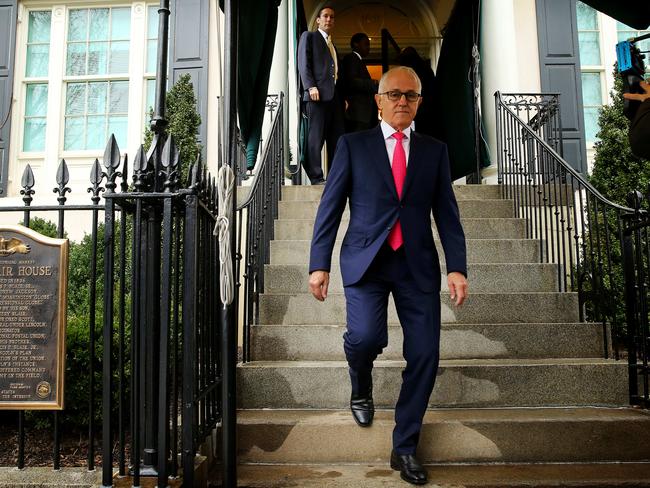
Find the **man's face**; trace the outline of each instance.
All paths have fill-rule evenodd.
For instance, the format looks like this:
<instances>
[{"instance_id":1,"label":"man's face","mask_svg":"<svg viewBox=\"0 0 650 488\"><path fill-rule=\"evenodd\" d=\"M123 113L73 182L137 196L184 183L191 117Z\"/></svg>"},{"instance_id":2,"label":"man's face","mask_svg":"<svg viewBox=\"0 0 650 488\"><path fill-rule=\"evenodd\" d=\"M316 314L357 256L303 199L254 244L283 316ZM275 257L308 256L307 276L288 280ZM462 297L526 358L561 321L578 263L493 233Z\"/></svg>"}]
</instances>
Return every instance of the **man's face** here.
<instances>
[{"instance_id":1,"label":"man's face","mask_svg":"<svg viewBox=\"0 0 650 488\"><path fill-rule=\"evenodd\" d=\"M370 52L370 42L368 38L363 38L357 43L356 47L356 51L360 54L362 58L364 58L368 56Z\"/></svg>"},{"instance_id":2,"label":"man's face","mask_svg":"<svg viewBox=\"0 0 650 488\"><path fill-rule=\"evenodd\" d=\"M329 8L324 8L320 13L316 20L319 29L320 29L329 35L334 26L335 20L335 13L333 9Z\"/></svg>"},{"instance_id":3,"label":"man's face","mask_svg":"<svg viewBox=\"0 0 650 488\"><path fill-rule=\"evenodd\" d=\"M396 130L403 130L411 125L422 99L420 96L416 102L409 102L404 95L396 101L390 101L386 95L375 94L375 99L382 119ZM405 92L418 92L416 80L407 72L401 71L396 71L388 75L385 81L385 87L382 92L396 91Z\"/></svg>"}]
</instances>

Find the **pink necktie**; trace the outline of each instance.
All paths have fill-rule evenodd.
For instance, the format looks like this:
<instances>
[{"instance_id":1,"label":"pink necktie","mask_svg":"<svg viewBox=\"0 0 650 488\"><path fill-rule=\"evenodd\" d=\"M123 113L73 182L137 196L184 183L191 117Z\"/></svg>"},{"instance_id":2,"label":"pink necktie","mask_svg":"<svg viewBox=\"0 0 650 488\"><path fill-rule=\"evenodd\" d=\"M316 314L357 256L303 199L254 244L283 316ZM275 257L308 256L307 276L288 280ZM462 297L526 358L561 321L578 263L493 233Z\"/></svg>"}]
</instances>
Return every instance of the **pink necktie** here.
<instances>
[{"instance_id":1,"label":"pink necktie","mask_svg":"<svg viewBox=\"0 0 650 488\"><path fill-rule=\"evenodd\" d=\"M396 144L393 155L392 167L392 171L398 196L401 201L403 186L406 174L406 157L402 142L405 136L402 132L396 132L392 135L396 140ZM399 218L389 233L387 241L390 247L394 250L399 249L403 243L403 238L401 225Z\"/></svg>"}]
</instances>

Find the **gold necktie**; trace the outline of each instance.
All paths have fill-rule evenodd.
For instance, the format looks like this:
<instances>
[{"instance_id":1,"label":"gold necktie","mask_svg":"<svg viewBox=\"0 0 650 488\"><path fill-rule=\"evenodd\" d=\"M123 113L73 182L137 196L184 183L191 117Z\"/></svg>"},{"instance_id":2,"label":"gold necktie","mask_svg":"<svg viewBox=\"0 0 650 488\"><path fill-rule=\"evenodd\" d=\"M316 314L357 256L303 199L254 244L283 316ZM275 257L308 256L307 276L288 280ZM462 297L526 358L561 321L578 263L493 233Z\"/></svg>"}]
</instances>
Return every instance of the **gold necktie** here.
<instances>
[{"instance_id":1,"label":"gold necktie","mask_svg":"<svg viewBox=\"0 0 650 488\"><path fill-rule=\"evenodd\" d=\"M328 35L327 38L326 42L334 63L334 75L335 81L337 80L338 76L338 65L336 53L335 49L331 41L331 36Z\"/></svg>"}]
</instances>

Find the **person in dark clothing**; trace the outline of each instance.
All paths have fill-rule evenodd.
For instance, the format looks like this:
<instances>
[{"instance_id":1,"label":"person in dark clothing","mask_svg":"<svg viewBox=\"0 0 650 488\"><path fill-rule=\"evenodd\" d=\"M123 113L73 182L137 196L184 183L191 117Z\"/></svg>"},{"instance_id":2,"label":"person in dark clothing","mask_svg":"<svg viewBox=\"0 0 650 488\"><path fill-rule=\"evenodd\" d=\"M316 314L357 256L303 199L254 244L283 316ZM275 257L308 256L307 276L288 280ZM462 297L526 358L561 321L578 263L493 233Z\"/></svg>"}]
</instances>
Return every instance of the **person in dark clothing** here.
<instances>
[{"instance_id":1,"label":"person in dark clothing","mask_svg":"<svg viewBox=\"0 0 650 488\"><path fill-rule=\"evenodd\" d=\"M343 109L338 86L338 56L331 37L335 21L335 11L329 6L322 7L316 20L319 29L312 32L304 32L301 36L298 47L298 67L304 93L302 99L305 103L308 121L307 148L307 157L303 163L304 168L312 184L325 184L324 175L321 160L321 152L324 142L327 142L328 170L331 163L338 138L343 132Z\"/></svg>"},{"instance_id":2,"label":"person in dark clothing","mask_svg":"<svg viewBox=\"0 0 650 488\"><path fill-rule=\"evenodd\" d=\"M638 157L650 159L650 84L642 81L640 84L645 93L641 94L637 94L627 93L623 95L626 99L639 101L641 104L638 108L635 116L631 124L629 134L629 139L632 152Z\"/></svg>"},{"instance_id":3,"label":"person in dark clothing","mask_svg":"<svg viewBox=\"0 0 650 488\"><path fill-rule=\"evenodd\" d=\"M421 80L422 86L422 102L414 119L416 132L418 132L435 137L441 137L436 131L434 103L435 83L436 85L435 75L432 69L429 61L423 59L412 46L402 49L398 59L400 65L409 67L413 69Z\"/></svg>"},{"instance_id":4,"label":"person in dark clothing","mask_svg":"<svg viewBox=\"0 0 650 488\"><path fill-rule=\"evenodd\" d=\"M370 41L367 35L363 33L356 33L351 38L350 45L353 51L344 57L341 64L341 86L346 103L345 118L345 131L349 133L372 128L378 124L377 107L373 97L377 92L378 82L372 79L363 59L367 57L370 51Z\"/></svg>"}]
</instances>

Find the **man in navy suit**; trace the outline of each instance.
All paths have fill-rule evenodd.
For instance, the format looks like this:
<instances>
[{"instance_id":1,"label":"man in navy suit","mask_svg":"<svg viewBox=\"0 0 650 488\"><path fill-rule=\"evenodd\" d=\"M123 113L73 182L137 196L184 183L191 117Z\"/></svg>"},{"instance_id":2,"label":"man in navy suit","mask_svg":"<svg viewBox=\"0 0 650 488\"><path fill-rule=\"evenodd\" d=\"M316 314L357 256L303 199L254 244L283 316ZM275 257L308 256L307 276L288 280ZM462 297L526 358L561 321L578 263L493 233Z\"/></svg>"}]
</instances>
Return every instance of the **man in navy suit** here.
<instances>
[{"instance_id":1,"label":"man in navy suit","mask_svg":"<svg viewBox=\"0 0 650 488\"><path fill-rule=\"evenodd\" d=\"M309 287L316 299L323 301L327 296L332 252L341 218L347 202L350 209L350 222L341 247L340 260L346 300L347 322L344 345L352 386L350 405L354 419L362 427L370 426L373 418L372 381L373 362L387 344L387 315L388 295L392 294L403 331L406 366L401 389L395 410L391 467L400 471L402 479L413 484L427 483L427 474L415 456L423 418L434 385L439 359L440 317L440 265L432 233L431 214L435 221L445 255L450 295L456 306L461 306L467 295L465 239L452 187L446 145L432 138L412 131L410 127L421 101L419 80L412 68L396 67L383 75L375 98L382 120L377 128L344 135L339 141L332 168L319 205L311 246Z\"/></svg>"},{"instance_id":2,"label":"man in navy suit","mask_svg":"<svg viewBox=\"0 0 650 488\"><path fill-rule=\"evenodd\" d=\"M353 52L346 55L341 62L341 78L342 91L346 102L345 117L345 126L346 132L354 132L369 129L377 125L377 107L373 96L377 93L377 82L372 79L364 61L370 52L370 41L366 33L355 33L349 42Z\"/></svg>"},{"instance_id":3,"label":"man in navy suit","mask_svg":"<svg viewBox=\"0 0 650 488\"><path fill-rule=\"evenodd\" d=\"M318 30L311 32L304 32L301 36L298 47L298 67L303 88L303 100L306 104L306 110L308 119L307 154L303 162L304 168L312 184L324 184L324 176L321 161L321 152L324 142L327 141L328 167L330 167L338 138L343 132L343 115L342 102L337 92L336 83L338 76L338 63L336 51L331 39L331 33L334 26L335 12L329 5L320 9L317 20Z\"/></svg>"}]
</instances>

